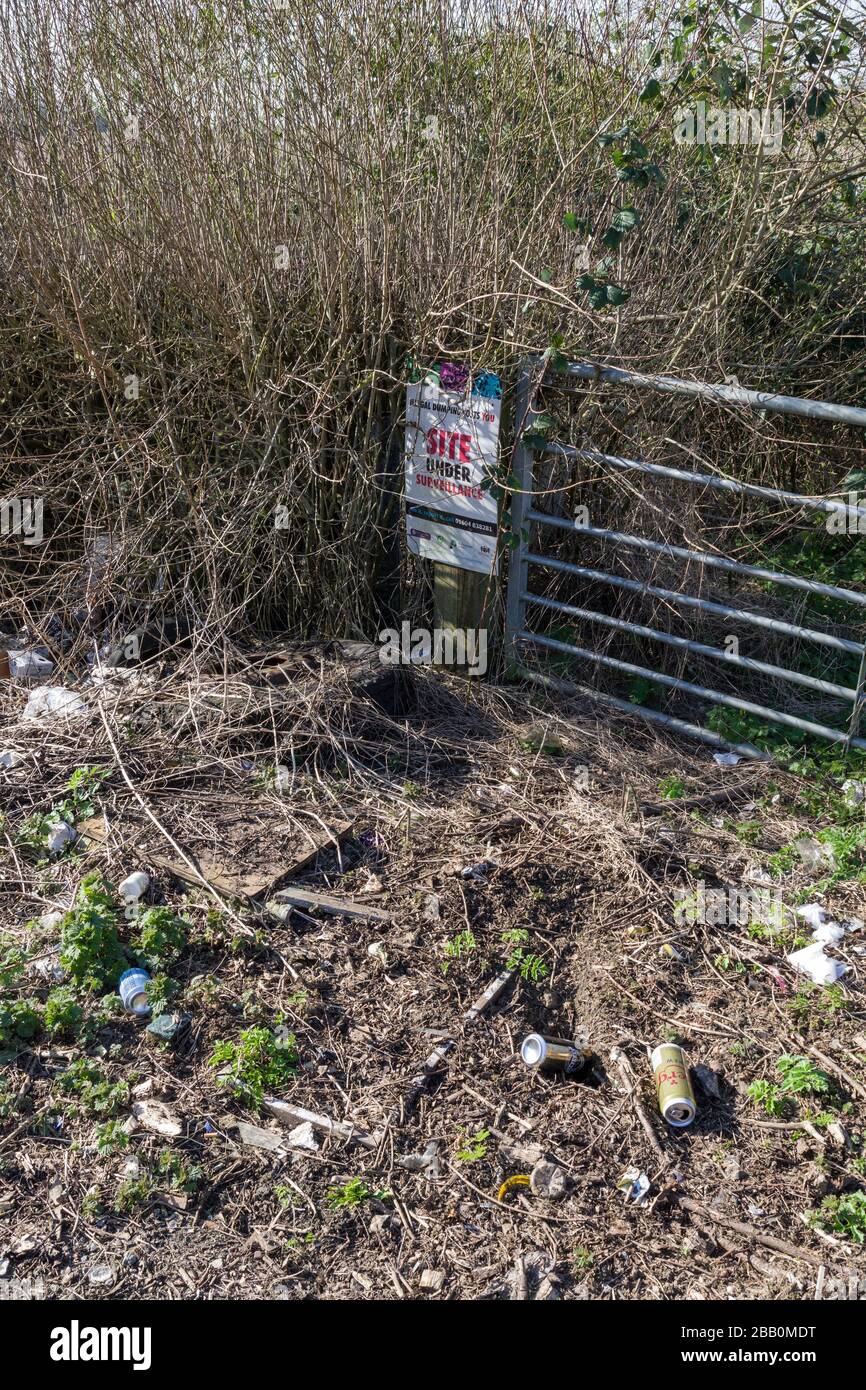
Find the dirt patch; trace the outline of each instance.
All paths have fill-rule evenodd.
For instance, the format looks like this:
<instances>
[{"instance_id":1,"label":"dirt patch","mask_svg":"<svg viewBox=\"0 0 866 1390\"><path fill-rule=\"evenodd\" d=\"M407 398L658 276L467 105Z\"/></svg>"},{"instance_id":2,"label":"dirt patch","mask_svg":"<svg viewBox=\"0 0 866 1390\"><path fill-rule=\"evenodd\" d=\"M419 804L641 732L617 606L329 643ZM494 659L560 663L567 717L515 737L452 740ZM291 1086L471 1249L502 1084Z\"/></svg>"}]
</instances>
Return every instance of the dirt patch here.
<instances>
[{"instance_id":1,"label":"dirt patch","mask_svg":"<svg viewBox=\"0 0 866 1390\"><path fill-rule=\"evenodd\" d=\"M1 1277L40 1282L53 1296L343 1298L813 1298L819 1269L866 1273L857 1242L806 1221L823 1199L865 1192L863 937L854 930L830 951L849 967L838 986L813 990L785 959L807 925L691 920L681 905L712 889L768 887L792 907L818 890L833 918L850 919L862 905L862 867L823 886L785 846L817 828L806 783L765 764L718 768L709 752L584 705L420 678L410 719L319 673L320 693L269 686L264 713L259 685L209 707L179 676L146 698L195 711L180 747L161 721L138 725L144 694L129 683L76 731L13 726L10 742L26 759L5 778L3 949L30 957L5 977L5 1002L30 999L41 1016L53 986L36 967L56 943L58 925L38 926L41 914L68 907L84 875L96 869L112 886L138 867L153 874L152 897L188 920L186 945L171 965L171 1010L190 1016L174 1047L159 1042L138 1022L85 997L78 1033L7 1041L2 1068ZM295 1036L298 1069L280 1097L377 1139L373 1148L313 1130L313 1148L298 1149L264 1108L239 1101L210 1060L218 1042L236 1042L252 1028ZM227 886L244 874L274 876L309 849L310 835L325 846L290 881L389 912L390 923L302 912L281 923ZM107 833L50 861L20 834L26 819L56 803L79 766L105 768L92 813ZM646 1049L674 1036L706 1074L694 1126L678 1133L664 1126L656 1109ZM588 1033L597 1064L589 1082L531 1075L519 1059L520 1040L531 1030L567 1037ZM164 867L176 855L164 831L205 869L223 866L222 902ZM127 1123L137 1093L167 1106L183 1127L173 1141ZM94 1112L62 1079L84 1058L110 1087L105 1113ZM549 1199L505 1178L528 1175L541 1155L566 1175L566 1196ZM805 1059L824 1089L785 1091L782 1057ZM510 961L513 975L497 1002L469 1024L463 1015ZM651 1180L644 1205L631 1203L617 1184L631 1167ZM269 1131L283 1145L270 1151L243 1142L237 1121ZM654 1143L610 1053L623 1049ZM442 1041L454 1043L415 1094L411 1080ZM434 1144L439 1172L400 1163ZM291 769L282 792L274 787L274 765ZM777 1088L755 1099L755 1082Z\"/></svg>"}]
</instances>

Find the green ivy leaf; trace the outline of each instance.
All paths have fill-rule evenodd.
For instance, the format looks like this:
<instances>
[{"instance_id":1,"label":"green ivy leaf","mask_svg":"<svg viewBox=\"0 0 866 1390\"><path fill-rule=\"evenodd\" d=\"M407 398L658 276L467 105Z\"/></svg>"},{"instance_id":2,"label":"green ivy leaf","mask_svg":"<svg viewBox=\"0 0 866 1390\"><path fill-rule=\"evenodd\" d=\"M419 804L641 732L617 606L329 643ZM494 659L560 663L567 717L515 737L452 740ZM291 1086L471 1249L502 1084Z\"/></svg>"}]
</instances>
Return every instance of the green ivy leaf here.
<instances>
[{"instance_id":1,"label":"green ivy leaf","mask_svg":"<svg viewBox=\"0 0 866 1390\"><path fill-rule=\"evenodd\" d=\"M639 102L644 103L653 101L657 99L661 92L661 83L654 77L648 80L639 96Z\"/></svg>"},{"instance_id":2,"label":"green ivy leaf","mask_svg":"<svg viewBox=\"0 0 866 1390\"><path fill-rule=\"evenodd\" d=\"M606 285L606 294L607 302L613 305L621 305L627 302L630 297L631 291L623 287L613 284Z\"/></svg>"},{"instance_id":3,"label":"green ivy leaf","mask_svg":"<svg viewBox=\"0 0 866 1390\"><path fill-rule=\"evenodd\" d=\"M612 227L620 233L634 229L639 223L640 219L637 210L632 206L627 206L618 210L613 219Z\"/></svg>"}]
</instances>

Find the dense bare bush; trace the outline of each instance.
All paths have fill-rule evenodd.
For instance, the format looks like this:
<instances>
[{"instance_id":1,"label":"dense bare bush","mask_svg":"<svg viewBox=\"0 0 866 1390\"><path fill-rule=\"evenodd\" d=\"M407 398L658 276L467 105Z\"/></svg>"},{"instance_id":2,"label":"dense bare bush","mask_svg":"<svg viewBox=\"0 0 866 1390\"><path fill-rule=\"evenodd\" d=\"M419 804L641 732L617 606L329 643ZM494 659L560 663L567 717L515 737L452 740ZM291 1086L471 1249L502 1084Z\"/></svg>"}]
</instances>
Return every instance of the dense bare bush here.
<instances>
[{"instance_id":1,"label":"dense bare bush","mask_svg":"<svg viewBox=\"0 0 866 1390\"><path fill-rule=\"evenodd\" d=\"M245 627L371 635L403 581L405 606L420 582L398 553L401 417L407 363L454 357L513 375L519 353L551 348L714 378L734 371L745 384L850 401L861 399L866 371L862 215L866 194L861 25L823 5L753 9L737 3L620 6L545 0L403 5L387 0L311 6L295 0L190 4L188 0L19 0L3 8L0 242L3 254L0 493L45 496L45 547L4 546L3 610L42 628L49 613L89 606L91 623L131 622L156 605L184 615L213 644ZM698 103L784 109L782 148L677 143L675 110ZM88 545L105 530L113 537L107 559L81 570Z\"/></svg>"}]
</instances>

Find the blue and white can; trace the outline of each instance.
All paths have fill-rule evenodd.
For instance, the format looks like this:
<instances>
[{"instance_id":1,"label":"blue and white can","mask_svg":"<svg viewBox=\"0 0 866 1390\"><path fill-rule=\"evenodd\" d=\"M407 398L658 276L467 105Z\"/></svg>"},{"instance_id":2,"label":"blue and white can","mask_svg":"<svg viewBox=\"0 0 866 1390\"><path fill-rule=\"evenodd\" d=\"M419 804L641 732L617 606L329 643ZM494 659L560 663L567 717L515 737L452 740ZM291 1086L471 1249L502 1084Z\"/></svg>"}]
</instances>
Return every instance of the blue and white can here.
<instances>
[{"instance_id":1,"label":"blue and white can","mask_svg":"<svg viewBox=\"0 0 866 1390\"><path fill-rule=\"evenodd\" d=\"M151 1008L147 998L147 987L150 982L150 977L147 972L139 968L133 968L124 972L120 977L118 983L118 989L124 1007L127 1012L140 1016L148 1016L151 1012Z\"/></svg>"}]
</instances>

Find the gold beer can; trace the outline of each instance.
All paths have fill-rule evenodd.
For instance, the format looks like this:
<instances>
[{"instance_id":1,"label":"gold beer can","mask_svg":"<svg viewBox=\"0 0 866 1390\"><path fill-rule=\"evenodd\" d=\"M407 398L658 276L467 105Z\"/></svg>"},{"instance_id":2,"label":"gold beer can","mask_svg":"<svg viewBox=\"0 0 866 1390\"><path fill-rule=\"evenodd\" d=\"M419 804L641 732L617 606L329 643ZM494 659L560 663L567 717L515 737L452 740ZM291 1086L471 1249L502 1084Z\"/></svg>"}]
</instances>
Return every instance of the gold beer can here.
<instances>
[{"instance_id":1,"label":"gold beer can","mask_svg":"<svg viewBox=\"0 0 866 1390\"><path fill-rule=\"evenodd\" d=\"M533 1070L544 1072L561 1072L577 1077L581 1076L591 1067L592 1055L588 1047L582 1045L580 1041L547 1036L537 1033L531 1033L524 1038L520 1050L521 1057L526 1066Z\"/></svg>"},{"instance_id":2,"label":"gold beer can","mask_svg":"<svg viewBox=\"0 0 866 1390\"><path fill-rule=\"evenodd\" d=\"M690 1125L695 1117L696 1105L688 1068L682 1048L673 1044L662 1044L652 1052L651 1057L660 1113L672 1128L684 1128Z\"/></svg>"}]
</instances>

